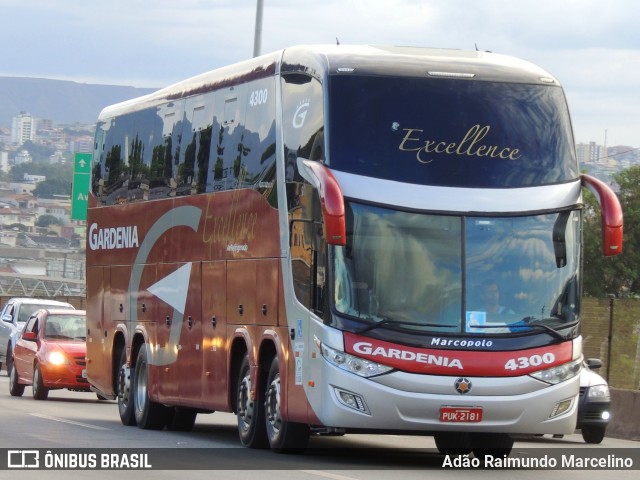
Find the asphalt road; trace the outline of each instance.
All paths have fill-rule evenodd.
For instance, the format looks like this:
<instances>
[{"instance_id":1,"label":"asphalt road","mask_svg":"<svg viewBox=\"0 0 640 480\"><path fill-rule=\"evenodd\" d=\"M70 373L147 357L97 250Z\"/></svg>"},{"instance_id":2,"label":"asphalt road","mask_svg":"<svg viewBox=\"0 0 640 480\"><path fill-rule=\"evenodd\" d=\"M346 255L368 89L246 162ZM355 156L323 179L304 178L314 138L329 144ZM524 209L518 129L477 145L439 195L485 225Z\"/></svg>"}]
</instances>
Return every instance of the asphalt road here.
<instances>
[{"instance_id":1,"label":"asphalt road","mask_svg":"<svg viewBox=\"0 0 640 480\"><path fill-rule=\"evenodd\" d=\"M36 401L31 396L31 388L27 386L23 398L9 396L8 380L4 371L0 376L0 447L0 464L6 467L0 471L0 479L31 478L42 480L80 478L120 478L124 475L135 475L136 479L204 478L250 480L293 479L371 480L441 478L493 478L497 475L512 479L515 465L495 464L489 467L473 465L473 458L468 458L464 464L453 464L456 460L439 454L431 437L394 435L347 435L340 437L313 436L305 453L300 455L277 454L267 450L251 450L240 447L234 415L224 413L200 415L192 432L148 431L121 425L115 401L99 401L95 394L72 392L64 390L52 391L47 401ZM522 462L534 457L540 462L552 462L554 458L573 463L565 470L546 468L517 470L518 479L601 479L603 474L623 478L638 478L640 466L640 443L606 437L601 445L585 445L580 434L573 434L560 439L548 437L518 437L510 457ZM48 464L67 469L49 470L8 469L8 465L19 465L17 450L24 452L27 465L34 451L38 451L41 466L47 454ZM583 470L575 462L594 458L622 462L634 461L632 469L625 468L612 472L599 467ZM101 466L102 456L115 453L114 459L106 458L104 465L123 467L125 471L72 468L83 461L93 468ZM132 466L142 467L133 473Z\"/></svg>"}]
</instances>

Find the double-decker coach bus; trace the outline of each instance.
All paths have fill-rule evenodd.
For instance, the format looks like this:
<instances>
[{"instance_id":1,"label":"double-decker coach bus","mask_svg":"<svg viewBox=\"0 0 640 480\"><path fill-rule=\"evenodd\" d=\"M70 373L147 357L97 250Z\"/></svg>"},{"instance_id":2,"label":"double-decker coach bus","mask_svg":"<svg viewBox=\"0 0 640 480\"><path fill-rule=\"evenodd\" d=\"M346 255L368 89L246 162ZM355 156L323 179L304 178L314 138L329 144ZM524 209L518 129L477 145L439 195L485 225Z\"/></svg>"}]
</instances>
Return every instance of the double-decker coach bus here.
<instances>
[{"instance_id":1,"label":"double-decker coach bus","mask_svg":"<svg viewBox=\"0 0 640 480\"><path fill-rule=\"evenodd\" d=\"M98 394L117 399L122 423L148 429L191 429L198 413L235 412L242 445L283 450L304 448L311 433L386 432L434 435L439 451L510 452L513 434L565 434L574 431L581 364L581 284L582 186L595 191L602 208L604 256L621 253L622 215L615 193L599 181L579 173L566 99L557 80L544 70L520 60L487 52L337 45L289 48L191 78L150 95L105 108L98 118L87 224L87 362L89 382Z\"/></svg>"}]
</instances>

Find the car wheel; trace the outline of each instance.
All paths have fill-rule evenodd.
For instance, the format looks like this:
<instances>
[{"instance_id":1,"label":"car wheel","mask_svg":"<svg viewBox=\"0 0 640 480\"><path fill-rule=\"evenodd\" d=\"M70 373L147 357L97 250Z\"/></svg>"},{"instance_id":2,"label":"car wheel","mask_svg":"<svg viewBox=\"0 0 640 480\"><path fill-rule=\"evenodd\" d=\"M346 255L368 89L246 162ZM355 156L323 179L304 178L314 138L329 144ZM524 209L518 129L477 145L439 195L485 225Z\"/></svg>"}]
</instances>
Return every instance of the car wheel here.
<instances>
[{"instance_id":1,"label":"car wheel","mask_svg":"<svg viewBox=\"0 0 640 480\"><path fill-rule=\"evenodd\" d=\"M133 369L126 367L126 350L123 348L119 363L117 385L116 385L118 408L122 425L131 426L136 425L136 421L133 408L132 393L131 386Z\"/></svg>"},{"instance_id":2,"label":"car wheel","mask_svg":"<svg viewBox=\"0 0 640 480\"><path fill-rule=\"evenodd\" d=\"M32 390L33 398L37 400L46 400L48 397L49 389L44 386L43 378L39 364L36 364L33 375L33 379Z\"/></svg>"},{"instance_id":3,"label":"car wheel","mask_svg":"<svg viewBox=\"0 0 640 480\"><path fill-rule=\"evenodd\" d=\"M265 399L265 411L267 435L271 448L277 452L299 453L305 449L308 443L310 432L309 426L305 424L286 421L283 419L282 410L283 406L281 400L281 385L278 358L276 356L272 361L266 386Z\"/></svg>"},{"instance_id":4,"label":"car wheel","mask_svg":"<svg viewBox=\"0 0 640 480\"><path fill-rule=\"evenodd\" d=\"M158 430L163 428L167 422L169 413L168 408L161 404L151 401L149 397L148 384L148 366L146 346L142 345L139 350L135 366L133 388L132 386L135 417L138 427L143 429Z\"/></svg>"},{"instance_id":5,"label":"car wheel","mask_svg":"<svg viewBox=\"0 0 640 480\"><path fill-rule=\"evenodd\" d=\"M25 385L19 383L17 371L14 364L9 372L9 389L11 396L21 397L23 394L25 389Z\"/></svg>"},{"instance_id":6,"label":"car wheel","mask_svg":"<svg viewBox=\"0 0 640 480\"><path fill-rule=\"evenodd\" d=\"M243 446L251 448L264 448L268 446L264 416L264 410L262 406L264 402L263 397L264 393L260 386L254 389L251 383L250 368L248 355L245 355L241 364L237 381L236 398L236 412L238 429L240 440ZM255 398L251 398L251 390L255 390Z\"/></svg>"},{"instance_id":7,"label":"car wheel","mask_svg":"<svg viewBox=\"0 0 640 480\"><path fill-rule=\"evenodd\" d=\"M585 442L589 444L600 444L605 437L606 427L600 426L593 426L589 427L582 427L581 430L582 436Z\"/></svg>"},{"instance_id":8,"label":"car wheel","mask_svg":"<svg viewBox=\"0 0 640 480\"><path fill-rule=\"evenodd\" d=\"M11 344L10 343L7 347L6 361L5 361L7 373L9 376L13 362L13 356Z\"/></svg>"}]
</instances>

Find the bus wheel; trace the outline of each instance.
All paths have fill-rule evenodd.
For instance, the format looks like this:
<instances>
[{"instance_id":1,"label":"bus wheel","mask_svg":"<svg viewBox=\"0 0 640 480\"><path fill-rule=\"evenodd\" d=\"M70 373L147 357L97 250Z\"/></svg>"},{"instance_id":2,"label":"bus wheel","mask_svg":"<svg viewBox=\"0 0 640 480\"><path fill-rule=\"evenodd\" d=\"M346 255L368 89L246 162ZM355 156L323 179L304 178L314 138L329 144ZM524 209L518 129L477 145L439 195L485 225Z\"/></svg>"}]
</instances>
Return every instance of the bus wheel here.
<instances>
[{"instance_id":1,"label":"bus wheel","mask_svg":"<svg viewBox=\"0 0 640 480\"><path fill-rule=\"evenodd\" d=\"M132 369L126 367L126 350L123 348L119 363L117 385L117 399L120 418L123 425L131 426L136 425L136 421L133 409L133 403L131 395L131 377Z\"/></svg>"},{"instance_id":2,"label":"bus wheel","mask_svg":"<svg viewBox=\"0 0 640 480\"><path fill-rule=\"evenodd\" d=\"M237 393L236 397L237 401L236 410L239 434L240 440L243 446L251 448L266 448L268 445L266 434L266 428L264 418L264 411L261 407L263 403L263 393L261 388L252 388L248 355L245 355L240 366L237 384ZM253 390L255 398L251 398Z\"/></svg>"},{"instance_id":3,"label":"bus wheel","mask_svg":"<svg viewBox=\"0 0 640 480\"><path fill-rule=\"evenodd\" d=\"M175 407L171 409L170 408L167 420L167 429L173 431L190 431L193 429L197 415L197 410L184 407Z\"/></svg>"},{"instance_id":4,"label":"bus wheel","mask_svg":"<svg viewBox=\"0 0 640 480\"><path fill-rule=\"evenodd\" d=\"M486 456L490 455L494 457L499 457L508 456L512 449L514 442L510 435L502 433L471 433L470 436L472 450L475 457L481 460L484 460Z\"/></svg>"},{"instance_id":5,"label":"bus wheel","mask_svg":"<svg viewBox=\"0 0 640 480\"><path fill-rule=\"evenodd\" d=\"M434 435L434 441L439 452L444 455L463 455L471 453L472 449L471 447L469 434L466 432L439 432Z\"/></svg>"},{"instance_id":6,"label":"bus wheel","mask_svg":"<svg viewBox=\"0 0 640 480\"><path fill-rule=\"evenodd\" d=\"M156 430L164 428L168 417L168 409L164 406L149 399L148 388L148 365L146 348L143 344L138 353L134 374L134 380L132 388L135 419L139 428Z\"/></svg>"},{"instance_id":7,"label":"bus wheel","mask_svg":"<svg viewBox=\"0 0 640 480\"><path fill-rule=\"evenodd\" d=\"M266 427L269 443L272 449L278 452L288 452L292 453L301 452L305 449L308 443L310 432L309 426L305 424L290 422L283 420L282 415L281 392L281 381L277 356L272 361L267 381L265 397L265 405Z\"/></svg>"}]
</instances>

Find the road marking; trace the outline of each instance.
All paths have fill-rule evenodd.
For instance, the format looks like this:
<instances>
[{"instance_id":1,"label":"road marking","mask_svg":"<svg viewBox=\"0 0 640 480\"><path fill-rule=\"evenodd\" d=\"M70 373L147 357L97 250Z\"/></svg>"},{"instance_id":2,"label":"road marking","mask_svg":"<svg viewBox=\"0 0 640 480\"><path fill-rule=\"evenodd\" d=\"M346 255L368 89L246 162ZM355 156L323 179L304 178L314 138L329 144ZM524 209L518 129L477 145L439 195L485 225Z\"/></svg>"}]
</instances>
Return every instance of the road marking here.
<instances>
[{"instance_id":1,"label":"road marking","mask_svg":"<svg viewBox=\"0 0 640 480\"><path fill-rule=\"evenodd\" d=\"M358 480L354 477L337 474L332 473L318 470L300 470L300 472L318 476L335 480Z\"/></svg>"},{"instance_id":2,"label":"road marking","mask_svg":"<svg viewBox=\"0 0 640 480\"><path fill-rule=\"evenodd\" d=\"M30 415L44 419L79 426L91 429L98 430L110 430L110 429L89 424L78 422L73 421L47 415L35 413L31 413Z\"/></svg>"}]
</instances>

